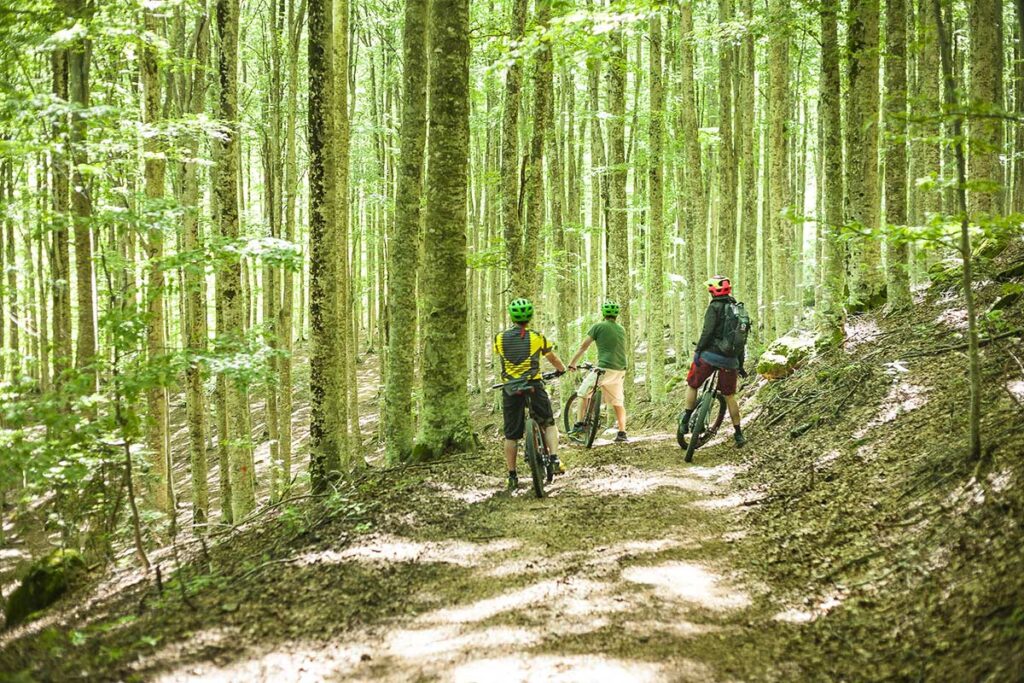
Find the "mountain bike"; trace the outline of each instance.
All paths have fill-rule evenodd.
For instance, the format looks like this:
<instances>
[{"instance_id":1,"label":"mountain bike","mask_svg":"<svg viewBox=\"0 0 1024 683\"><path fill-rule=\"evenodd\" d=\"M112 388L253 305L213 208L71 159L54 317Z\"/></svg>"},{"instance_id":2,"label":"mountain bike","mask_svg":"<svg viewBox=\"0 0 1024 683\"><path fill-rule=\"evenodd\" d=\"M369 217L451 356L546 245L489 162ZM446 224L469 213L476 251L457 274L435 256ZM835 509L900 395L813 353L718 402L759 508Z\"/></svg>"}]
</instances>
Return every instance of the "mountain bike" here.
<instances>
[{"instance_id":1,"label":"mountain bike","mask_svg":"<svg viewBox=\"0 0 1024 683\"><path fill-rule=\"evenodd\" d=\"M598 388L600 378L606 371L587 362L577 367L590 371L573 394L569 397L563 410L563 416L565 432L569 439L591 449L600 425L600 413L602 393ZM575 408L578 400L590 400L582 421L582 425L579 429L575 428L575 417L579 411Z\"/></svg>"},{"instance_id":2,"label":"mountain bike","mask_svg":"<svg viewBox=\"0 0 1024 683\"><path fill-rule=\"evenodd\" d=\"M530 468L534 493L538 499L544 497L544 484L552 482L554 475L554 469L551 461L551 457L543 437L543 429L534 418L531 402L535 387L530 383L535 380L514 379L510 381L492 385L491 389L500 389L508 391L513 394L525 396L525 430L524 434L525 444L525 457ZM557 377L560 373L554 371L540 375L540 380L545 381Z\"/></svg>"},{"instance_id":3,"label":"mountain bike","mask_svg":"<svg viewBox=\"0 0 1024 683\"><path fill-rule=\"evenodd\" d=\"M696 401L695 408L690 419L690 440L686 440L686 426L683 422L684 412L680 417L677 429L677 441L680 447L686 451L685 462L691 462L696 449L708 442L714 437L722 423L727 410L725 398L718 389L719 368L715 368L711 375L705 380L700 389Z\"/></svg>"}]
</instances>

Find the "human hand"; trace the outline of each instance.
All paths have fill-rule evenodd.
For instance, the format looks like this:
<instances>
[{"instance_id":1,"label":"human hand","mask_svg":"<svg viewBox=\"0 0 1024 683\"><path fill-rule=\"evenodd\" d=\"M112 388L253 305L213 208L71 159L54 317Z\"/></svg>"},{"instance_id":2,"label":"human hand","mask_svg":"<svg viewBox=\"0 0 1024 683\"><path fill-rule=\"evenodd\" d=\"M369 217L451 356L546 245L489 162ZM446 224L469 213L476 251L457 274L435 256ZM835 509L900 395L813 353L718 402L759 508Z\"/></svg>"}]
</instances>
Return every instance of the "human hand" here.
<instances>
[{"instance_id":1,"label":"human hand","mask_svg":"<svg viewBox=\"0 0 1024 683\"><path fill-rule=\"evenodd\" d=\"M578 366L574 364L570 364L568 367L569 372L570 371L574 371L578 370Z\"/></svg>"}]
</instances>

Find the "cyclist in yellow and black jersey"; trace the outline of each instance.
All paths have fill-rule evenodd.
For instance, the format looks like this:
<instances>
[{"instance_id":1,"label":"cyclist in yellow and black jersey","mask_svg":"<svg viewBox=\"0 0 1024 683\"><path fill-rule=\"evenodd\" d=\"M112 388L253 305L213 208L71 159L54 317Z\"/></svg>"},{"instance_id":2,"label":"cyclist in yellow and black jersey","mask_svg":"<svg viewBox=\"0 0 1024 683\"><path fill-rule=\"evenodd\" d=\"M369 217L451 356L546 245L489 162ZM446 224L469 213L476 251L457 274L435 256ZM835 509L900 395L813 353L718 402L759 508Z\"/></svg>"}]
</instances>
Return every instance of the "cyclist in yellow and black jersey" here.
<instances>
[{"instance_id":1,"label":"cyclist in yellow and black jersey","mask_svg":"<svg viewBox=\"0 0 1024 683\"><path fill-rule=\"evenodd\" d=\"M516 299L509 304L508 311L514 326L496 335L493 342L493 352L501 361L503 379L507 381L521 379L529 382L533 389L531 396L531 414L543 429L544 440L552 459L552 464L556 473L564 472L557 456L558 432L555 426L552 406L540 376L540 358L542 354L560 374L566 370L563 363L554 352L554 345L541 333L527 329L534 313L533 303L525 299ZM517 442L523 436L525 429L524 411L526 398L523 394L507 391L502 394L504 425L504 450L508 471L508 482L510 490L519 487L516 466Z\"/></svg>"}]
</instances>

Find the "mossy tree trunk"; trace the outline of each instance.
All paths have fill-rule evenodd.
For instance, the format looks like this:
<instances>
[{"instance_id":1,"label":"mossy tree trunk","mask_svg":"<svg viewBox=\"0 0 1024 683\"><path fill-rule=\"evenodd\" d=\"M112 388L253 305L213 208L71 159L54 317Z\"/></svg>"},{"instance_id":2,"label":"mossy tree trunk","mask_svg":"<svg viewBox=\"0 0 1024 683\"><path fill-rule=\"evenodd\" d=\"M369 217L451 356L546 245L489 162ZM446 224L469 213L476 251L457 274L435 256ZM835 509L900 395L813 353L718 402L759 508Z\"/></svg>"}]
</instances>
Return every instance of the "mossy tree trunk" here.
<instances>
[{"instance_id":1,"label":"mossy tree trunk","mask_svg":"<svg viewBox=\"0 0 1024 683\"><path fill-rule=\"evenodd\" d=\"M348 256L339 249L337 214L335 117L344 113L336 107L335 85L333 0L311 0L308 5L308 33L309 93L308 120L310 216L309 233L309 293L311 411L310 434L310 474L313 491L320 492L326 490L331 479L340 471L342 455L347 449L347 396L344 380L344 334L341 308L340 261Z\"/></svg>"},{"instance_id":2,"label":"mossy tree trunk","mask_svg":"<svg viewBox=\"0 0 1024 683\"><path fill-rule=\"evenodd\" d=\"M756 60L753 27L748 27L742 38L740 46L738 99L736 107L739 145L738 155L740 168L740 182L742 193L739 224L739 251L740 267L736 273L737 281L735 289L743 299L751 304L747 310L754 310L758 301L757 250L757 206L758 202L757 159L755 148L755 88ZM740 0L744 22L753 17L753 0Z\"/></svg>"},{"instance_id":3,"label":"mossy tree trunk","mask_svg":"<svg viewBox=\"0 0 1024 683\"><path fill-rule=\"evenodd\" d=\"M423 409L420 435L416 450L418 459L427 459L448 451L466 448L473 442L468 413L466 344L467 338L466 242L469 139L469 0L433 0L429 11L432 52L429 93L430 100L424 255L426 267L422 272L423 364Z\"/></svg>"},{"instance_id":4,"label":"mossy tree trunk","mask_svg":"<svg viewBox=\"0 0 1024 683\"><path fill-rule=\"evenodd\" d=\"M719 134L718 192L719 237L716 247L718 271L727 275L735 281L737 275L735 258L736 250L736 209L737 191L736 154L734 146L733 105L733 39L731 33L724 33L719 42L718 94L719 98L718 124ZM733 20L733 0L718 0L719 25L726 25Z\"/></svg>"},{"instance_id":5,"label":"mossy tree trunk","mask_svg":"<svg viewBox=\"0 0 1024 683\"><path fill-rule=\"evenodd\" d=\"M685 1L681 4L680 25L680 43L681 59L679 80L680 102L680 132L683 142L683 193L686 198L683 237L686 243L687 279L689 287L684 297L690 304L690 328L687 332L692 340L697 341L707 299L701 284L708 276L706 264L706 224L707 208L702 171L700 142L698 130L694 67L693 2Z\"/></svg>"},{"instance_id":6,"label":"mossy tree trunk","mask_svg":"<svg viewBox=\"0 0 1024 683\"><path fill-rule=\"evenodd\" d=\"M426 124L428 69L428 0L407 0L405 4L403 36L403 85L400 141L394 233L389 252L387 305L389 326L389 339L384 411L384 437L388 461L394 463L407 459L411 453L415 431L412 392L414 381L417 312L416 277L420 244L421 200Z\"/></svg>"},{"instance_id":7,"label":"mossy tree trunk","mask_svg":"<svg viewBox=\"0 0 1024 683\"><path fill-rule=\"evenodd\" d=\"M664 96L662 54L662 20L660 15L656 14L650 18L650 81L649 163L650 243L649 257L650 261L647 305L650 312L650 324L647 328L650 363L647 380L649 395L653 401L662 401L665 396L664 361L664 324L665 320L664 281L665 244L663 139L664 133Z\"/></svg>"},{"instance_id":8,"label":"mossy tree trunk","mask_svg":"<svg viewBox=\"0 0 1024 683\"><path fill-rule=\"evenodd\" d=\"M174 505L172 473L167 445L168 413L166 389L163 385L149 386L146 391L147 411L146 441L152 463L150 493L153 503L160 511L171 512ZM164 309L163 226L158 224L148 230L145 237L146 255L149 262L146 297L147 303L147 356L151 364L159 363L166 352ZM143 88L143 121L150 126L156 126L159 119L161 102L160 77L155 46L147 45L142 52L141 69ZM149 210L158 212L164 193L165 169L162 145L158 136L150 136L145 143L147 155L144 163L145 195ZM157 34L157 18L148 9L144 14L144 27L149 32Z\"/></svg>"},{"instance_id":9,"label":"mossy tree trunk","mask_svg":"<svg viewBox=\"0 0 1024 683\"><path fill-rule=\"evenodd\" d=\"M185 371L186 389L186 419L189 438L193 523L199 529L204 528L208 520L208 472L206 452L208 433L203 368L199 358L192 358ZM197 262L184 268L184 316L185 344L189 353L198 356L207 350L207 317L204 268ZM192 161L182 162L183 246L186 252L195 253L201 248L199 165ZM205 66L209 57L209 17L203 13L197 21L193 57L195 64L190 73L188 109L191 114L200 115L205 109L207 83ZM199 153L199 138L193 134L185 142L191 160L197 158Z\"/></svg>"},{"instance_id":10,"label":"mossy tree trunk","mask_svg":"<svg viewBox=\"0 0 1024 683\"><path fill-rule=\"evenodd\" d=\"M841 122L841 101L837 15L840 0L827 0L820 9L822 50L820 114L823 131L823 189L824 193L823 262L819 267L824 271L820 298L816 302L818 309L818 329L824 337L837 342L844 336L845 300L846 246L840 235L843 222L843 146Z\"/></svg>"},{"instance_id":11,"label":"mossy tree trunk","mask_svg":"<svg viewBox=\"0 0 1024 683\"><path fill-rule=\"evenodd\" d=\"M518 132L522 79L522 65L518 59L510 64L506 75L505 98L502 123L501 162L501 202L507 266L510 280L510 298L525 296L529 288L528 279L530 275L523 255L523 230L520 210ZM528 0L513 0L511 40L514 44L522 39L525 31Z\"/></svg>"},{"instance_id":12,"label":"mossy tree trunk","mask_svg":"<svg viewBox=\"0 0 1024 683\"><path fill-rule=\"evenodd\" d=\"M969 4L970 45L969 104L972 111L968 121L969 144L968 148L969 208L972 222L981 224L1002 213L1002 191L1003 179L1000 158L1003 140L1003 119L990 114L1003 110L1001 80L1002 55L1003 49L1001 32L1002 0L973 0Z\"/></svg>"},{"instance_id":13,"label":"mossy tree trunk","mask_svg":"<svg viewBox=\"0 0 1024 683\"><path fill-rule=\"evenodd\" d=\"M905 0L886 0L885 123L886 134L885 159L885 192L886 224L897 230L903 229L907 223L907 110L906 41L907 8ZM909 285L909 260L907 240L892 235L886 242L887 301L889 307L896 309L909 307L911 303Z\"/></svg>"},{"instance_id":14,"label":"mossy tree trunk","mask_svg":"<svg viewBox=\"0 0 1024 683\"><path fill-rule=\"evenodd\" d=\"M522 297L533 298L539 296L542 291L544 270L541 266L541 244L545 216L544 165L545 139L547 132L546 122L552 106L550 88L552 77L552 58L549 40L542 40L535 56L533 86L534 105L532 120L533 128L526 176L527 212L524 233L524 250L523 259L529 272ZM536 0L536 22L539 30L544 32L550 19L551 7L550 0Z\"/></svg>"},{"instance_id":15,"label":"mossy tree trunk","mask_svg":"<svg viewBox=\"0 0 1024 683\"><path fill-rule=\"evenodd\" d=\"M880 208L878 174L879 62L879 0L850 0L848 39L849 67L848 73L849 93L847 100L846 221L862 235L850 241L849 277L849 304L860 310L875 308L885 301L884 274L881 268L881 243L874 231L878 230Z\"/></svg>"},{"instance_id":16,"label":"mossy tree trunk","mask_svg":"<svg viewBox=\"0 0 1024 683\"><path fill-rule=\"evenodd\" d=\"M608 165L608 252L607 256L608 276L608 296L620 305L619 323L626 329L626 345L627 367L632 367L631 313L630 306L632 284L629 269L629 225L626 201L627 169L625 139L626 95L625 91L628 57L621 30L616 30L610 36L610 48L608 58Z\"/></svg>"},{"instance_id":17,"label":"mossy tree trunk","mask_svg":"<svg viewBox=\"0 0 1024 683\"><path fill-rule=\"evenodd\" d=\"M216 189L220 235L227 242L237 241L240 235L239 214L239 190L238 51L239 9L238 0L217 0L216 11L217 34L219 38L218 67L219 85L218 116L226 128L224 137L219 141ZM222 434L227 446L233 522L237 524L245 518L255 505L247 392L238 378L227 376L223 384L227 430ZM245 328L245 312L243 305L241 261L237 258L231 258L222 264L217 276L221 282L219 288L223 318L218 320L218 342L224 350L241 354Z\"/></svg>"},{"instance_id":18,"label":"mossy tree trunk","mask_svg":"<svg viewBox=\"0 0 1024 683\"><path fill-rule=\"evenodd\" d=\"M791 322L786 316L791 304L787 301L790 267L787 249L787 233L792 230L789 214L791 207L788 159L789 151L788 125L790 105L789 78L789 39L788 32L789 0L775 0L771 4L772 17L777 21L769 40L768 146L767 153L768 158L766 200L768 222L764 226L765 243L764 266L766 294L765 319L766 329L778 336L787 330Z\"/></svg>"}]
</instances>

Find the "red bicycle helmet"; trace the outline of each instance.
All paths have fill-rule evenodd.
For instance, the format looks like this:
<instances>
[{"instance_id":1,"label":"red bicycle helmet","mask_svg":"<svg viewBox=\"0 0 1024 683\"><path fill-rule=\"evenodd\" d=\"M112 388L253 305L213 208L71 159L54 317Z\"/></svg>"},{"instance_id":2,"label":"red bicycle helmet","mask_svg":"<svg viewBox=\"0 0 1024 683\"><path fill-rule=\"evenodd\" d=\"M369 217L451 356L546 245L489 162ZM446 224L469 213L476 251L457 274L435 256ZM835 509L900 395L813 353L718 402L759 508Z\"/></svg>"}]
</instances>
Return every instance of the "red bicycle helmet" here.
<instances>
[{"instance_id":1,"label":"red bicycle helmet","mask_svg":"<svg viewBox=\"0 0 1024 683\"><path fill-rule=\"evenodd\" d=\"M731 282L727 276L714 275L705 282L709 292L714 297L732 294Z\"/></svg>"}]
</instances>

